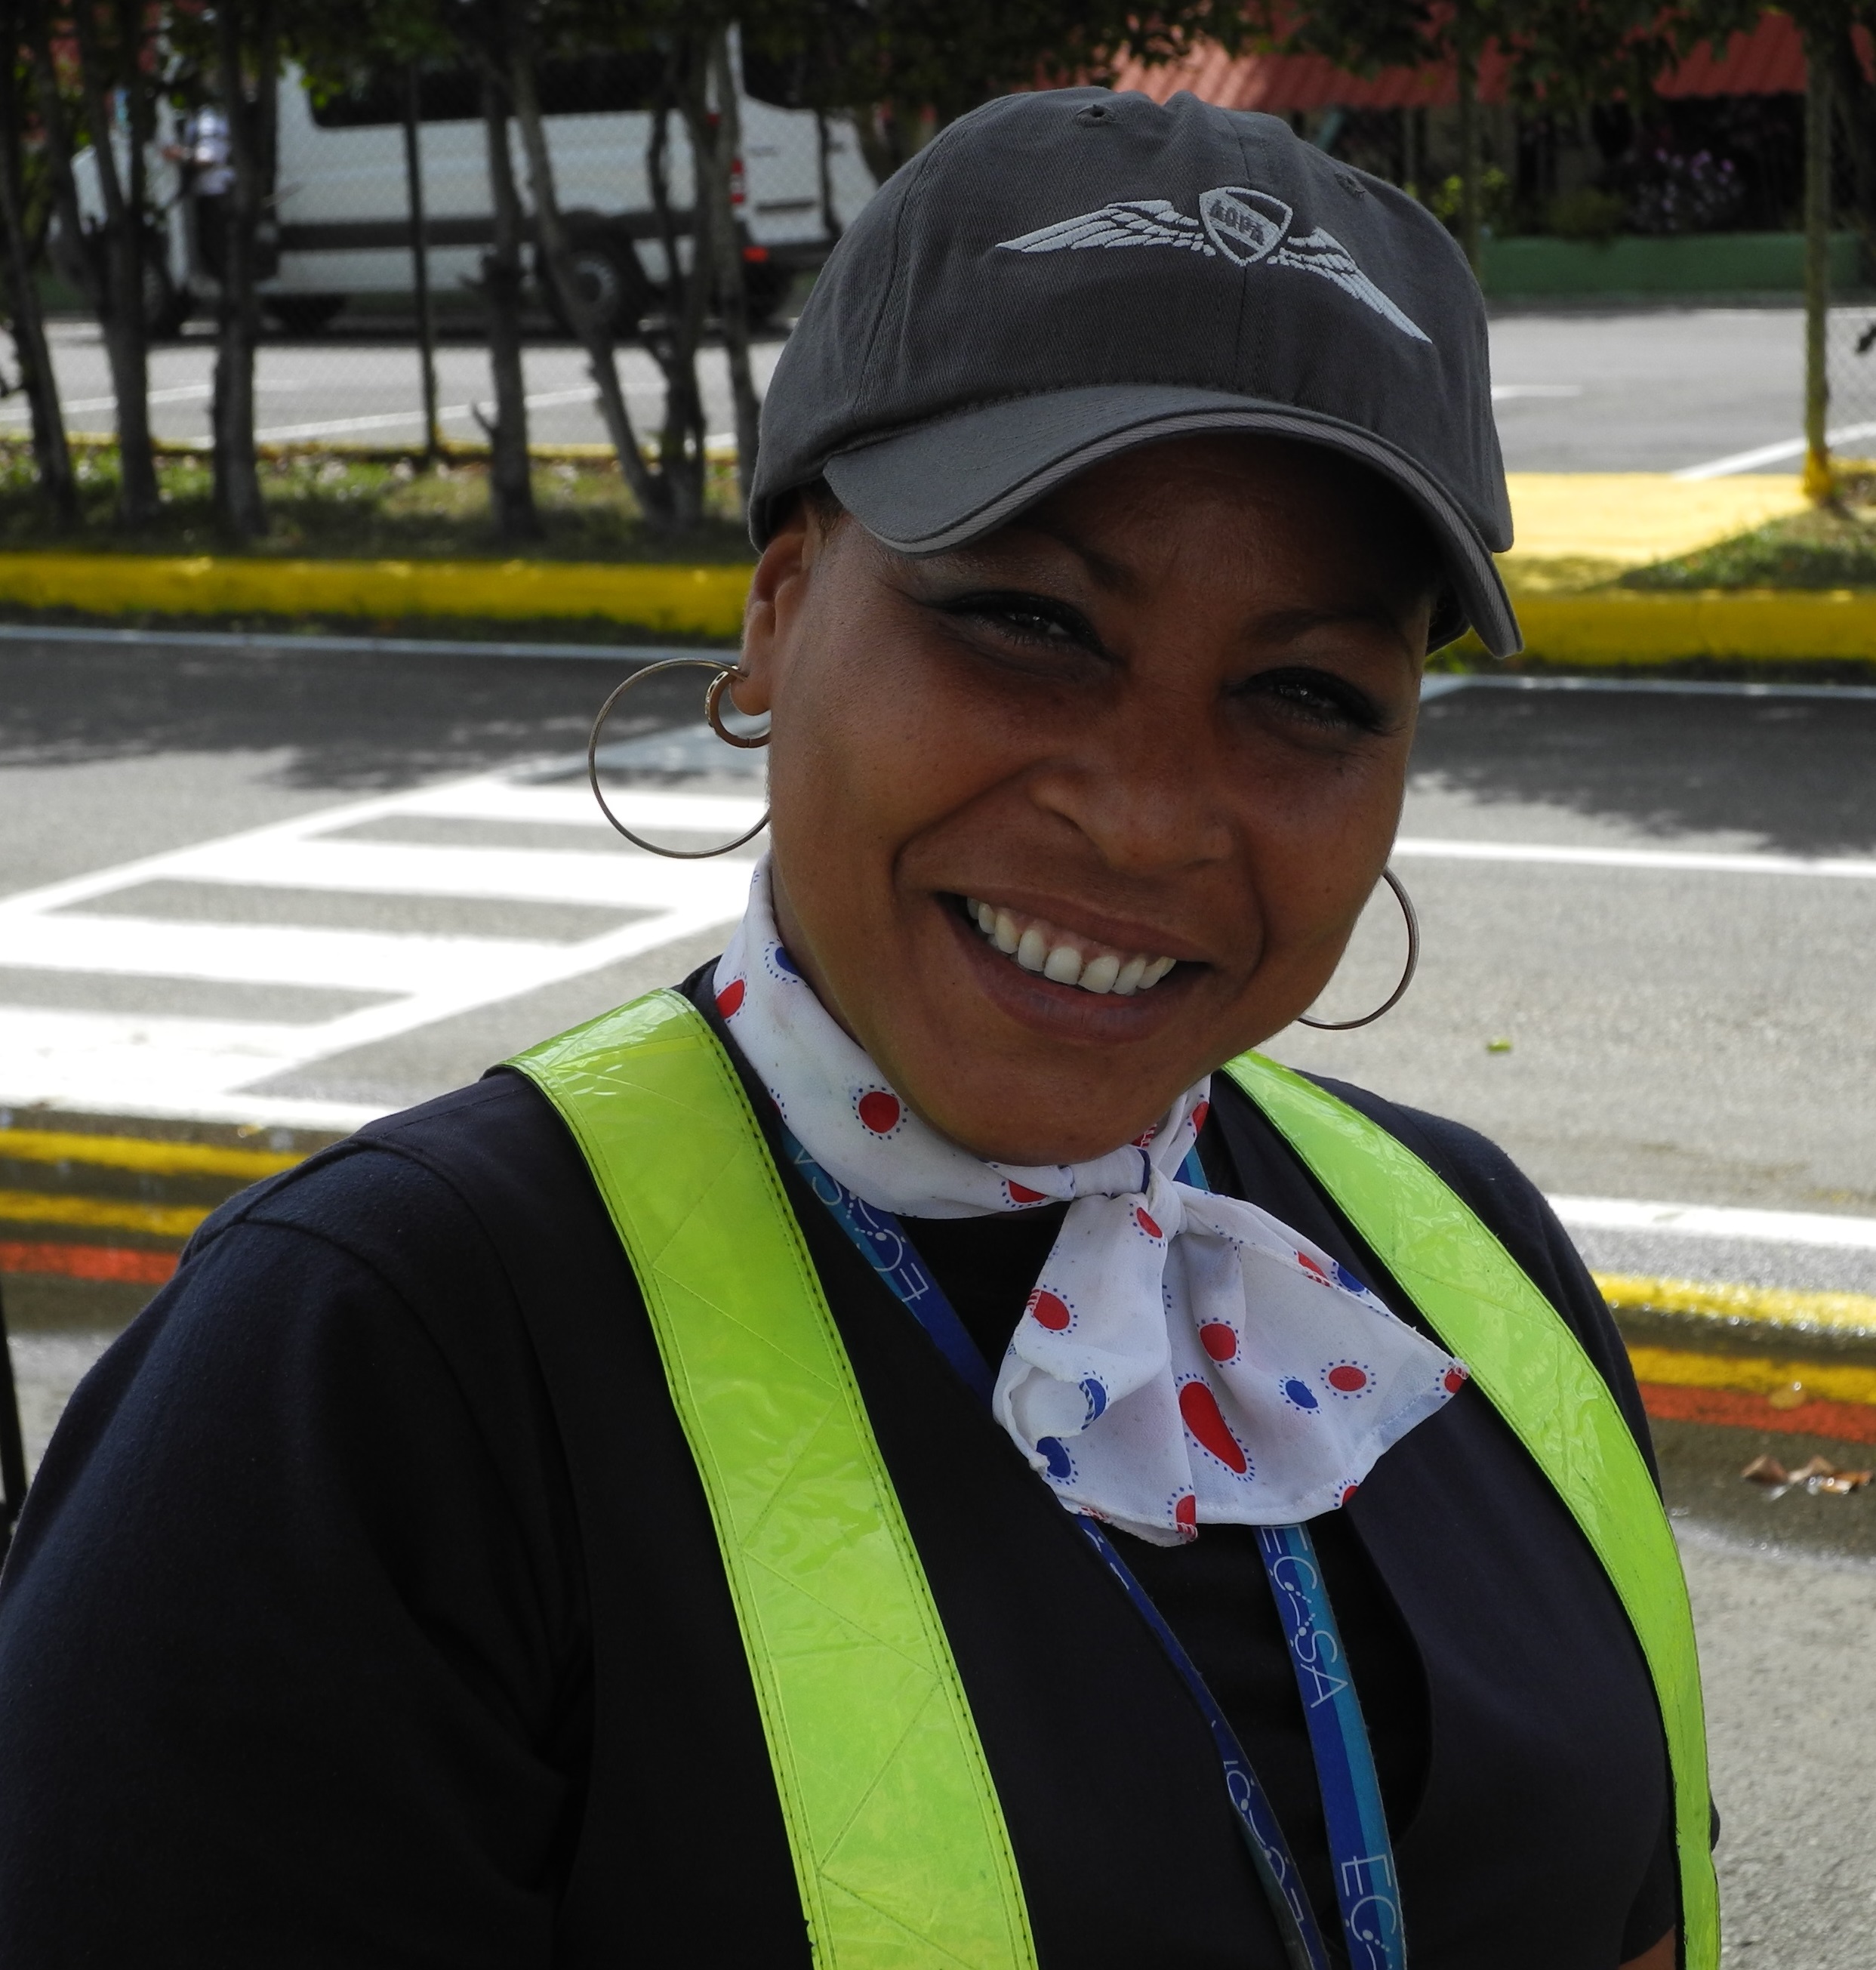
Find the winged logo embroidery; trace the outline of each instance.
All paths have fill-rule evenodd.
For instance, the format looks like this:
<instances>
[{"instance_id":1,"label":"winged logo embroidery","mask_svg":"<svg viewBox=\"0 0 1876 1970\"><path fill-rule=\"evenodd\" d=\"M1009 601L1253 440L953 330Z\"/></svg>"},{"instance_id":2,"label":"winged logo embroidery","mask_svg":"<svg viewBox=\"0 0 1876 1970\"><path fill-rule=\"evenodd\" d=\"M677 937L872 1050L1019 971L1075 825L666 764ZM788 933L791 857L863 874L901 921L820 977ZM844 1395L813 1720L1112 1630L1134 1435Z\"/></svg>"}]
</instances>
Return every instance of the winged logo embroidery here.
<instances>
[{"instance_id":1,"label":"winged logo embroidery","mask_svg":"<svg viewBox=\"0 0 1876 1970\"><path fill-rule=\"evenodd\" d=\"M1168 247L1226 260L1240 267L1264 264L1306 271L1329 280L1415 340L1430 340L1419 327L1365 274L1341 242L1319 226L1300 236L1292 232L1293 208L1271 194L1243 187L1219 187L1201 195L1198 218L1189 216L1164 198L1120 201L998 243L1000 249L1027 253L1138 247Z\"/></svg>"}]
</instances>

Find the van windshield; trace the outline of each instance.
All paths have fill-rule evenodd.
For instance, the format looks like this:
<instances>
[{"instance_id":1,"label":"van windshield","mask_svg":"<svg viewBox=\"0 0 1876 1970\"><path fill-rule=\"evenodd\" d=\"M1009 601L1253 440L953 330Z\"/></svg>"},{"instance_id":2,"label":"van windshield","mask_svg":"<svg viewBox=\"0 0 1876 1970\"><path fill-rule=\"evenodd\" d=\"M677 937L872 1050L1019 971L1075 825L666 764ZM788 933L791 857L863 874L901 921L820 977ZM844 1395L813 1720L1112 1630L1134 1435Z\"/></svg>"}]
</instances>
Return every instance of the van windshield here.
<instances>
[{"instance_id":1,"label":"van windshield","mask_svg":"<svg viewBox=\"0 0 1876 1970\"><path fill-rule=\"evenodd\" d=\"M542 110L547 115L598 115L647 110L656 106L662 74L662 57L647 50L542 62L537 73ZM406 111L407 70L399 66L359 70L341 88L312 96L313 120L322 128L343 128L401 123ZM474 120L482 115L479 78L469 63L426 63L420 70L420 121L429 122Z\"/></svg>"}]
</instances>

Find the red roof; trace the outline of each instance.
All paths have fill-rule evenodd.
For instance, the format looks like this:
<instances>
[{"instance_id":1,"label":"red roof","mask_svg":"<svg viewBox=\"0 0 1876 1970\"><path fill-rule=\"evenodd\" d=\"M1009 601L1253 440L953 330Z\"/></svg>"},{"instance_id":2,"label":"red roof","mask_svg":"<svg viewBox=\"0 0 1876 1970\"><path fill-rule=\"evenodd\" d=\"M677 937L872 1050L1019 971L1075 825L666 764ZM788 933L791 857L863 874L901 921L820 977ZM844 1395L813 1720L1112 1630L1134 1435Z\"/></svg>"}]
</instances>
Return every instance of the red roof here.
<instances>
[{"instance_id":1,"label":"red roof","mask_svg":"<svg viewBox=\"0 0 1876 1970\"><path fill-rule=\"evenodd\" d=\"M1161 102L1182 89L1225 107L1284 113L1329 108L1373 109L1450 106L1457 99L1455 77L1450 63L1387 69L1370 77L1352 74L1319 56L1256 54L1232 58L1213 44L1202 43L1180 62L1157 67L1131 60L1121 63L1114 86L1139 90ZM1706 44L1657 85L1662 96L1678 97L1801 92L1805 86L1805 60L1796 27L1788 15L1767 14L1748 31L1733 34L1720 50ZM1488 46L1481 61L1478 97L1485 103L1501 103L1507 98L1508 61L1496 46Z\"/></svg>"}]
</instances>

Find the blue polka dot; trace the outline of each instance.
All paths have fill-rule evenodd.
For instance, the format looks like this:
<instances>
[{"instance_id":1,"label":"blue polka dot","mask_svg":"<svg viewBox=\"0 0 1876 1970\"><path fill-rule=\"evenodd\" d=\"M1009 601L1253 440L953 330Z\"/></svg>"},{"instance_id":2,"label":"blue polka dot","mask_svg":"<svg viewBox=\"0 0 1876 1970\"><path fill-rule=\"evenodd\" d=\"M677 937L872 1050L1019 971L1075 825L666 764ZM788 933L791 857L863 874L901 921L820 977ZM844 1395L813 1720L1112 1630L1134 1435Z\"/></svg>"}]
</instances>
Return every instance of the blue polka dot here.
<instances>
[{"instance_id":1,"label":"blue polka dot","mask_svg":"<svg viewBox=\"0 0 1876 1970\"><path fill-rule=\"evenodd\" d=\"M1037 1440L1036 1448L1046 1458L1048 1475L1058 1481L1066 1481L1073 1475L1073 1463L1069 1454L1059 1439L1053 1437L1046 1437Z\"/></svg>"},{"instance_id":2,"label":"blue polka dot","mask_svg":"<svg viewBox=\"0 0 1876 1970\"><path fill-rule=\"evenodd\" d=\"M1367 1289L1362 1281L1339 1262L1332 1262L1336 1282L1345 1289L1355 1294L1365 1294Z\"/></svg>"},{"instance_id":3,"label":"blue polka dot","mask_svg":"<svg viewBox=\"0 0 1876 1970\"><path fill-rule=\"evenodd\" d=\"M1315 1410L1319 1407L1318 1399L1313 1390L1303 1381L1293 1378L1286 1380L1283 1386L1283 1393L1298 1408L1307 1410Z\"/></svg>"},{"instance_id":4,"label":"blue polka dot","mask_svg":"<svg viewBox=\"0 0 1876 1970\"><path fill-rule=\"evenodd\" d=\"M774 948L774 955L776 964L780 969L791 977L799 977L800 974L785 948L778 943Z\"/></svg>"},{"instance_id":5,"label":"blue polka dot","mask_svg":"<svg viewBox=\"0 0 1876 1970\"><path fill-rule=\"evenodd\" d=\"M1104 1414L1108 1399L1105 1387L1098 1380L1090 1377L1082 1380L1079 1385L1087 1402L1086 1423L1091 1423Z\"/></svg>"}]
</instances>

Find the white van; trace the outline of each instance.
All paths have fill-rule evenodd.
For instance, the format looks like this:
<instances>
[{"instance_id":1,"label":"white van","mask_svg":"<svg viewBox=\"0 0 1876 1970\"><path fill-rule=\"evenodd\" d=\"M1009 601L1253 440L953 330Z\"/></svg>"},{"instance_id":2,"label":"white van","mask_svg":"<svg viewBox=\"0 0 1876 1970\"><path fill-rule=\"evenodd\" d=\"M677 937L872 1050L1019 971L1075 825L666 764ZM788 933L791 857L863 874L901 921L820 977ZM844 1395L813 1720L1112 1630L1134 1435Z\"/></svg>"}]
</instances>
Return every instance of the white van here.
<instances>
[{"instance_id":1,"label":"white van","mask_svg":"<svg viewBox=\"0 0 1876 1970\"><path fill-rule=\"evenodd\" d=\"M304 333L325 326L356 295L410 293L413 273L402 128L408 86L403 69L367 74L344 93L316 104L299 70L289 65L281 80L276 203L263 240L262 304L283 327ZM628 334L668 278L648 177L658 56L608 52L543 63L537 78L559 200L570 229L582 284L612 332ZM761 320L782 302L799 271L816 266L875 189L849 119L787 106L786 79L738 61L742 172L736 194L752 315ZM474 279L493 230L479 86L468 67L427 68L420 78L420 141L430 284L440 293ZM146 305L154 328L170 330L217 288L186 171L153 158L152 193L164 213L163 237L153 245ZM681 118L668 121L667 180L686 262L693 165ZM94 160L87 152L77 162L81 206L89 219L102 216ZM526 207L527 180L518 133L510 125L516 181ZM180 132L166 115L160 148L173 146Z\"/></svg>"}]
</instances>

